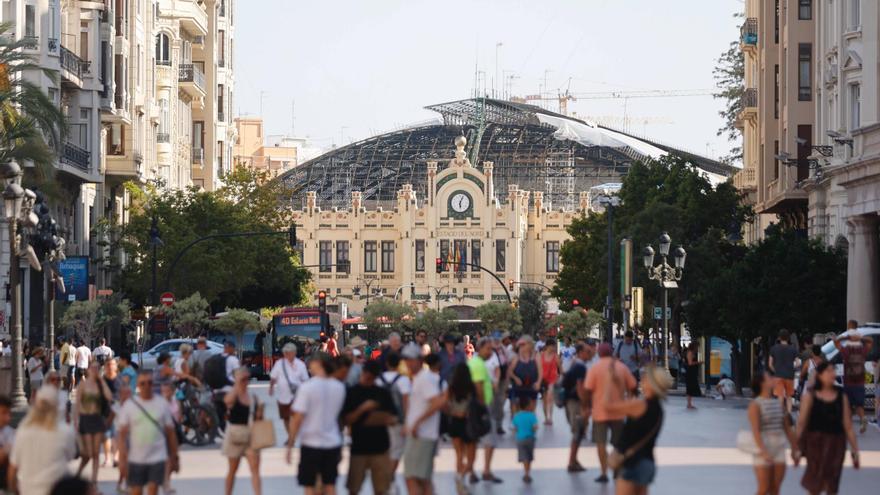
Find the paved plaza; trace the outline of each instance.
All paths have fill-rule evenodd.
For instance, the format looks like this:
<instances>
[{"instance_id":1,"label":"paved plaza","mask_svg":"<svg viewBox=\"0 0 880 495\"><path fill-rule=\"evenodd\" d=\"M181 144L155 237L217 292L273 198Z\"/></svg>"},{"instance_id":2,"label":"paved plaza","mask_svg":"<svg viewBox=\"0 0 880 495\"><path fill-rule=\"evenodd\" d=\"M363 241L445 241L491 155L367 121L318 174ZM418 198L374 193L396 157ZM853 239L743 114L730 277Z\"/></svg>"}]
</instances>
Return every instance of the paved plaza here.
<instances>
[{"instance_id":1,"label":"paved plaza","mask_svg":"<svg viewBox=\"0 0 880 495\"><path fill-rule=\"evenodd\" d=\"M666 403L666 419L656 452L660 471L650 493L674 495L688 494L737 495L752 493L755 487L750 458L734 447L737 431L747 427L746 400L718 401L706 399L697 401L698 411L687 411L682 397L671 397ZM540 429L531 487L521 483L522 469L516 461L516 447L511 433L505 436L502 446L496 450L493 471L505 481L500 485L479 484L474 486L473 493L482 494L614 494L613 482L604 487L593 482L599 468L594 446L590 443L581 449L580 460L589 469L575 476L565 472L570 433L561 410L555 408L554 426ZM212 448L184 448L182 455L182 472L173 478L173 486L180 495L222 493L227 461L220 455L219 444ZM840 494L876 493L880 474L880 431L870 426L868 432L859 436L863 467L858 471L845 467ZM285 465L283 447L262 451L263 491L268 494L302 493L295 480L296 467ZM454 494L454 453L449 443L444 443L436 460L435 485L439 494ZM786 494L803 494L799 484L803 469L789 467L782 492ZM240 468L235 494L251 494L248 468L244 462ZM104 493L114 493L115 469L102 468L100 490ZM263 399L267 400L267 383L255 381L250 388ZM344 476L347 464L345 457L340 466L342 477L336 486L344 494ZM267 409L269 417L277 419L277 409L273 407ZM285 437L278 421L277 430L279 442ZM482 469L483 458L480 452L476 469ZM372 494L368 482L361 493ZM398 479L401 493L405 493L402 480Z\"/></svg>"}]
</instances>

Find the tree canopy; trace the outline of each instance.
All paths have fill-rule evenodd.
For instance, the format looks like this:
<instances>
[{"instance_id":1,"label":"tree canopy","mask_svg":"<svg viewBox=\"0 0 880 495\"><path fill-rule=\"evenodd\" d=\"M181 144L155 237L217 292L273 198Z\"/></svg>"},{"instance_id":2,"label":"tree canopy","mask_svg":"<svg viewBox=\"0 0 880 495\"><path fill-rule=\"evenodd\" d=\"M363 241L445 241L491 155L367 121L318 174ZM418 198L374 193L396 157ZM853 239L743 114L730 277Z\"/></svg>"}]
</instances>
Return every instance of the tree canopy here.
<instances>
[{"instance_id":1,"label":"tree canopy","mask_svg":"<svg viewBox=\"0 0 880 495\"><path fill-rule=\"evenodd\" d=\"M731 142L736 143L728 155L721 159L727 163L741 162L743 154L741 143L742 135L737 123L742 107L742 99L745 89L745 65L740 39L737 37L720 56L717 61L713 74L718 90L713 97L724 101L724 108L718 112L723 120L723 126L717 130L717 136L724 136ZM741 19L744 15L740 12L734 14L734 18Z\"/></svg>"},{"instance_id":2,"label":"tree canopy","mask_svg":"<svg viewBox=\"0 0 880 495\"><path fill-rule=\"evenodd\" d=\"M574 309L574 310L563 312L552 318L547 324L547 328L558 328L560 336L576 339L586 338L590 337L597 338L601 335L601 328L606 324L601 314L593 310Z\"/></svg>"},{"instance_id":3,"label":"tree canopy","mask_svg":"<svg viewBox=\"0 0 880 495\"><path fill-rule=\"evenodd\" d=\"M520 291L518 299L518 307L524 333L534 336L544 328L544 322L547 311L547 305L544 299L542 289L531 287L525 287Z\"/></svg>"},{"instance_id":4,"label":"tree canopy","mask_svg":"<svg viewBox=\"0 0 880 495\"><path fill-rule=\"evenodd\" d=\"M209 321L209 304L207 300L201 296L198 291L190 296L176 301L166 312L171 320L171 325L175 332L181 336L190 338L198 335L205 327Z\"/></svg>"},{"instance_id":5,"label":"tree canopy","mask_svg":"<svg viewBox=\"0 0 880 495\"><path fill-rule=\"evenodd\" d=\"M386 337L392 331L401 331L405 322L412 320L415 316L415 311L408 305L397 302L391 299L383 298L373 300L368 307L366 307L363 320L373 335L377 335L381 338Z\"/></svg>"},{"instance_id":6,"label":"tree canopy","mask_svg":"<svg viewBox=\"0 0 880 495\"><path fill-rule=\"evenodd\" d=\"M444 308L443 310L427 309L416 317L408 320L404 322L405 326L415 332L425 331L430 338L438 338L444 334L451 331L456 327L457 313L453 310L449 308Z\"/></svg>"},{"instance_id":7,"label":"tree canopy","mask_svg":"<svg viewBox=\"0 0 880 495\"><path fill-rule=\"evenodd\" d=\"M60 326L66 330L73 331L74 335L88 344L93 345L101 337L109 337L110 330L116 326L128 324L130 320L130 302L115 294L109 297L83 301L75 301L66 308L60 320Z\"/></svg>"},{"instance_id":8,"label":"tree canopy","mask_svg":"<svg viewBox=\"0 0 880 495\"><path fill-rule=\"evenodd\" d=\"M170 287L164 286L172 262L185 246L198 238L209 235L248 232L279 232L288 230L290 218L278 203L279 184L266 181L267 175L241 167L224 177L225 186L216 191L206 192L192 188L185 190L162 189L151 186L141 189L131 184L126 185L134 198L129 221L116 236L115 248L124 250L128 260L117 280L121 290L137 303L148 304L151 284L152 248L150 232L153 215L157 218L161 245L157 248L159 291L172 290L180 297L199 292L211 305L215 311L228 306L257 310L261 307L291 305L302 302L305 295L302 287L309 279L308 272L300 268L295 252L290 248L287 234L212 239L194 245L180 260L170 278Z\"/></svg>"},{"instance_id":9,"label":"tree canopy","mask_svg":"<svg viewBox=\"0 0 880 495\"><path fill-rule=\"evenodd\" d=\"M649 280L640 255L644 245L651 243L657 249L657 239L662 232L668 232L674 243L683 245L688 251L687 265L678 291L670 291L670 304L673 308L673 321L669 328L676 328L676 322L680 320L681 303L689 298L691 282L699 272L693 265L715 262L699 252L702 245L729 244L737 240L743 222L752 217L750 208L741 204L739 192L728 181L714 187L700 171L681 157L668 156L648 163L637 162L632 165L619 193L621 203L614 211L615 308L619 310L619 241L625 237L633 240L633 285L645 288L645 308L662 300L662 292L656 281ZM572 300L577 299L584 308L602 309L607 291L607 213L586 215L573 221L568 230L572 238L561 247L561 259L563 266L552 292L559 300L563 309L572 309ZM620 315L614 321L621 321Z\"/></svg>"},{"instance_id":10,"label":"tree canopy","mask_svg":"<svg viewBox=\"0 0 880 495\"><path fill-rule=\"evenodd\" d=\"M488 302L477 307L475 311L477 317L483 324L488 334L497 330L502 332L519 333L522 329L522 319L519 311L508 303L500 302Z\"/></svg>"}]
</instances>

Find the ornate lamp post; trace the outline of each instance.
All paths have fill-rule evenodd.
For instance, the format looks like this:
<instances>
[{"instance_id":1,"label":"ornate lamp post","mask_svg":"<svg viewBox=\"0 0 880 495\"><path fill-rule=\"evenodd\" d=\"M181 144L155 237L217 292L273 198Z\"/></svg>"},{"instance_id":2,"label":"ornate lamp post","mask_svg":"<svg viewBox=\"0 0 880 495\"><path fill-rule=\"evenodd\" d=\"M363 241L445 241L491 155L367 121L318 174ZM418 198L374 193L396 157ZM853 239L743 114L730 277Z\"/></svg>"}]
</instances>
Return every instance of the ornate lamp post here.
<instances>
[{"instance_id":1,"label":"ornate lamp post","mask_svg":"<svg viewBox=\"0 0 880 495\"><path fill-rule=\"evenodd\" d=\"M687 252L680 245L673 251L674 266L670 266L667 262L667 258L672 242L670 237L665 231L659 238L659 248L662 259L659 265L654 266L655 251L649 244L643 249L643 259L644 265L648 272L649 278L657 281L663 289L664 300L663 315L663 336L664 366L667 371L669 370L668 348L669 335L667 309L668 305L668 290L678 288L677 283L682 277Z\"/></svg>"},{"instance_id":2,"label":"ornate lamp post","mask_svg":"<svg viewBox=\"0 0 880 495\"><path fill-rule=\"evenodd\" d=\"M22 343L22 334L20 308L20 282L18 220L21 213L25 191L20 184L22 172L20 166L15 162L0 163L0 174L6 186L2 194L4 201L4 211L9 229L9 247L10 253L9 260L10 266L9 279L11 298L10 330L12 341L12 401L14 410L24 410L27 406L27 401L24 393Z\"/></svg>"}]
</instances>

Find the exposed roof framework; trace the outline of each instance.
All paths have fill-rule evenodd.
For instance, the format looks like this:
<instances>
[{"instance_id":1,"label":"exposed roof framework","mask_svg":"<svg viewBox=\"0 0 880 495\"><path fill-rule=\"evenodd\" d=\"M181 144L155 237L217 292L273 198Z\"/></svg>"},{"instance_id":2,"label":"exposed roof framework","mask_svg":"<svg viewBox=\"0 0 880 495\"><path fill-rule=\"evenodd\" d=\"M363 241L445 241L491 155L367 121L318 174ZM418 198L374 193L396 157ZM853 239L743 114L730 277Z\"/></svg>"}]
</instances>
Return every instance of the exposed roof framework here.
<instances>
[{"instance_id":1,"label":"exposed roof framework","mask_svg":"<svg viewBox=\"0 0 880 495\"><path fill-rule=\"evenodd\" d=\"M361 191L364 205L369 208L380 205L389 206L396 200L396 193L405 184L411 184L420 199L426 198L426 161L436 160L441 170L454 155L454 138L463 134L468 140L467 153L477 168L485 161L494 161L495 192L502 197L512 184L529 191L543 191L545 203L554 208L575 208L579 192L604 183L620 182L634 160L649 159L651 149L661 153L675 150L525 104L480 98L427 106L441 115L442 123L421 125L372 137L328 152L280 176L291 192L287 199L293 208L304 207L306 191L316 191L318 205L324 208L348 208L352 191ZM726 176L732 174L733 168L705 158L689 155L689 159L706 171Z\"/></svg>"}]
</instances>

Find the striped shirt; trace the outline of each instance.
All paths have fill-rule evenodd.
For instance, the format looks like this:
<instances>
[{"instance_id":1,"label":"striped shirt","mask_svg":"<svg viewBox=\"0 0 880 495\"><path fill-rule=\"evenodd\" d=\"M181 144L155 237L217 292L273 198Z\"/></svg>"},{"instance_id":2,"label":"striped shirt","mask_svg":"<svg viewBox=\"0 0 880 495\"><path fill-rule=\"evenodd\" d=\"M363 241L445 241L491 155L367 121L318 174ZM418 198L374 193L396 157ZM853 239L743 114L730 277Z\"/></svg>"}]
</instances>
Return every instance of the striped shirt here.
<instances>
[{"instance_id":1,"label":"striped shirt","mask_svg":"<svg viewBox=\"0 0 880 495\"><path fill-rule=\"evenodd\" d=\"M779 432L784 432L784 422L785 412L781 401L775 398L759 398L755 399L759 407L760 413L760 430L762 433Z\"/></svg>"}]
</instances>

